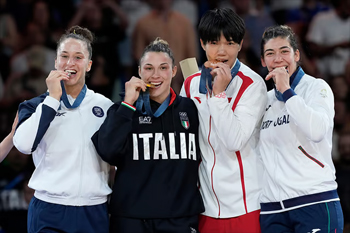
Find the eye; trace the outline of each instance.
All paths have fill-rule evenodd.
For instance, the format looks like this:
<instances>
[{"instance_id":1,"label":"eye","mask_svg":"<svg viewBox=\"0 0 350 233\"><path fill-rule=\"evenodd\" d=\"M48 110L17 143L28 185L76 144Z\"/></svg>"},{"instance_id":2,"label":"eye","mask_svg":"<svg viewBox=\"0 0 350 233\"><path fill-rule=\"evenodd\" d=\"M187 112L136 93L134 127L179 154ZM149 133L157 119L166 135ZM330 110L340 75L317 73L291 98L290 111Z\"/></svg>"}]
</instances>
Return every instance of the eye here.
<instances>
[{"instance_id":1,"label":"eye","mask_svg":"<svg viewBox=\"0 0 350 233\"><path fill-rule=\"evenodd\" d=\"M289 50L282 50L282 54L284 54L289 53Z\"/></svg>"},{"instance_id":2,"label":"eye","mask_svg":"<svg viewBox=\"0 0 350 233\"><path fill-rule=\"evenodd\" d=\"M232 41L230 41L229 40L228 45L234 45L236 43Z\"/></svg>"},{"instance_id":3,"label":"eye","mask_svg":"<svg viewBox=\"0 0 350 233\"><path fill-rule=\"evenodd\" d=\"M159 68L162 70L167 70L167 66L163 66Z\"/></svg>"},{"instance_id":4,"label":"eye","mask_svg":"<svg viewBox=\"0 0 350 233\"><path fill-rule=\"evenodd\" d=\"M68 58L68 56L66 55L61 55L62 58Z\"/></svg>"},{"instance_id":5,"label":"eye","mask_svg":"<svg viewBox=\"0 0 350 233\"><path fill-rule=\"evenodd\" d=\"M210 41L209 44L211 44L216 45L217 43L217 41Z\"/></svg>"},{"instance_id":6,"label":"eye","mask_svg":"<svg viewBox=\"0 0 350 233\"><path fill-rule=\"evenodd\" d=\"M146 67L143 69L148 70L152 70L152 67Z\"/></svg>"},{"instance_id":7,"label":"eye","mask_svg":"<svg viewBox=\"0 0 350 233\"><path fill-rule=\"evenodd\" d=\"M272 56L274 54L271 52L269 52L264 55L268 56Z\"/></svg>"}]
</instances>

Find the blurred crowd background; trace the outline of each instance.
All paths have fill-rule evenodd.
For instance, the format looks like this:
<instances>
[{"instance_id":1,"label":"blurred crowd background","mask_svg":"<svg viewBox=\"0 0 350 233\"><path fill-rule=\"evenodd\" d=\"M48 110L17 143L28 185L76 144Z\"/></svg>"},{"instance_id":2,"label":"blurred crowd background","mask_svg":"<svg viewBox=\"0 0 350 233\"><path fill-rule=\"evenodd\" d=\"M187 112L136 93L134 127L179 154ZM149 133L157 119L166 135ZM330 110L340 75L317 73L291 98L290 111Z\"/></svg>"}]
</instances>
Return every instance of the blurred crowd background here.
<instances>
[{"instance_id":1,"label":"blurred crowd background","mask_svg":"<svg viewBox=\"0 0 350 233\"><path fill-rule=\"evenodd\" d=\"M207 10L219 7L228 7L233 9L245 20L246 30L243 46L239 54L239 59L265 78L267 71L260 64L260 39L265 28L277 24L286 24L293 28L299 39L301 54L301 65L305 72L313 76L326 80L333 90L335 99L334 138L332 154L337 170L338 191L341 199L346 227L350 232L350 111L350 0L0 0L0 141L10 132L19 103L46 92L45 80L50 70L54 69L56 42L63 32L71 26L78 25L89 28L97 37L93 45L93 65L87 79L87 84L89 88L106 96L114 101L120 100L120 94L123 90L124 84L132 75L138 76L137 70L138 62L144 47L158 36L168 41L173 51L177 63L185 58L196 57L199 67L206 59L200 45L196 30L200 18ZM31 156L21 154L14 148L0 166L0 233L26 232L26 217L28 204L33 194L27 183L34 168ZM173 89L178 93L183 82L181 69L172 82ZM272 88L271 83L267 83L268 90Z\"/></svg>"}]
</instances>

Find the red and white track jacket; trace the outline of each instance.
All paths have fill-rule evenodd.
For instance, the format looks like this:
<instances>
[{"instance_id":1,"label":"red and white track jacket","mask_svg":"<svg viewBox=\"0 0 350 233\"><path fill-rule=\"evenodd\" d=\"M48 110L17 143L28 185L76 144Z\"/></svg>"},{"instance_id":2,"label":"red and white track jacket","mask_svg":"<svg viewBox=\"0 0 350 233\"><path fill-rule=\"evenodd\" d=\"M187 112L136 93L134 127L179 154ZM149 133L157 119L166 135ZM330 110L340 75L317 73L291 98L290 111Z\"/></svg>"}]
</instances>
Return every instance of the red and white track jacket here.
<instances>
[{"instance_id":1,"label":"red and white track jacket","mask_svg":"<svg viewBox=\"0 0 350 233\"><path fill-rule=\"evenodd\" d=\"M191 98L195 103L198 110L200 125L200 136L199 141L202 157L202 161L199 168L200 189L205 205L205 212L202 214L208 216L215 218L229 218L239 216L260 209L259 196L261 191L260 180L263 165L259 162L257 146L258 142L259 130L267 99L267 90L264 81L260 76L245 65L241 63L237 59L235 64L240 63L238 71L227 87L224 95L210 97L210 94L202 94L199 90L201 75L201 71L192 75L186 79L180 94Z\"/></svg>"}]
</instances>

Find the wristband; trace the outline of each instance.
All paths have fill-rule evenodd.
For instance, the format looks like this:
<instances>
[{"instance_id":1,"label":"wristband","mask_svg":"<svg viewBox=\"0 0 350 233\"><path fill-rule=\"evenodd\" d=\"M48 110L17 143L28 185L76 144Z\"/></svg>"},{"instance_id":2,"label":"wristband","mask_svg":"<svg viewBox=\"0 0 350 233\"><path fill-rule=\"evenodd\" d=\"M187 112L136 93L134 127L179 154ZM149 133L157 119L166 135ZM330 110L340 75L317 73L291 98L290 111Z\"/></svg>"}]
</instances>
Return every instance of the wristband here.
<instances>
[{"instance_id":1,"label":"wristband","mask_svg":"<svg viewBox=\"0 0 350 233\"><path fill-rule=\"evenodd\" d=\"M219 98L226 98L226 92L224 91L220 93L214 96L214 97Z\"/></svg>"}]
</instances>

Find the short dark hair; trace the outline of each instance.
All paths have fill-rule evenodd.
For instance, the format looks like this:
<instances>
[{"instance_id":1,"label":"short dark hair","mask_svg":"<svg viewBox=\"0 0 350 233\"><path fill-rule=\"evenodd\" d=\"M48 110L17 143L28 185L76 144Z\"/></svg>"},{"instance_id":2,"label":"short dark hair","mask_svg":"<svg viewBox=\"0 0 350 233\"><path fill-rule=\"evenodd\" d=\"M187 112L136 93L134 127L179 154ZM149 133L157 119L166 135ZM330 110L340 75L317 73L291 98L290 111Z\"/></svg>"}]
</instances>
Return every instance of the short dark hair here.
<instances>
[{"instance_id":1,"label":"short dark hair","mask_svg":"<svg viewBox=\"0 0 350 233\"><path fill-rule=\"evenodd\" d=\"M146 53L151 52L160 52L167 53L171 59L172 61L172 67L176 66L175 65L175 61L172 50L170 48L168 42L164 40L159 37L158 37L148 45L144 50L140 58L139 63L140 64Z\"/></svg>"},{"instance_id":2,"label":"short dark hair","mask_svg":"<svg viewBox=\"0 0 350 233\"><path fill-rule=\"evenodd\" d=\"M89 29L80 27L80 26L75 25L68 29L65 34L62 35L57 44L57 49L59 48L62 42L69 38L71 38L83 41L86 43L87 49L89 53L89 59L91 59L92 55L92 44L94 40L94 36L92 32Z\"/></svg>"},{"instance_id":3,"label":"short dark hair","mask_svg":"<svg viewBox=\"0 0 350 233\"><path fill-rule=\"evenodd\" d=\"M245 25L243 19L235 13L232 9L226 8L218 8L216 9L207 11L202 17L199 24L198 29L199 38L203 41L204 44L211 41L216 41L220 39L221 33L223 34L227 41L233 41L236 43L241 43L245 33Z\"/></svg>"},{"instance_id":4,"label":"short dark hair","mask_svg":"<svg viewBox=\"0 0 350 233\"><path fill-rule=\"evenodd\" d=\"M294 51L298 50L298 45L297 38L295 34L292 29L288 26L284 25L277 25L269 27L264 31L264 32L262 36L261 45L261 57L264 57L264 45L271 39L279 37L285 39L289 40L290 44L292 47Z\"/></svg>"}]
</instances>

